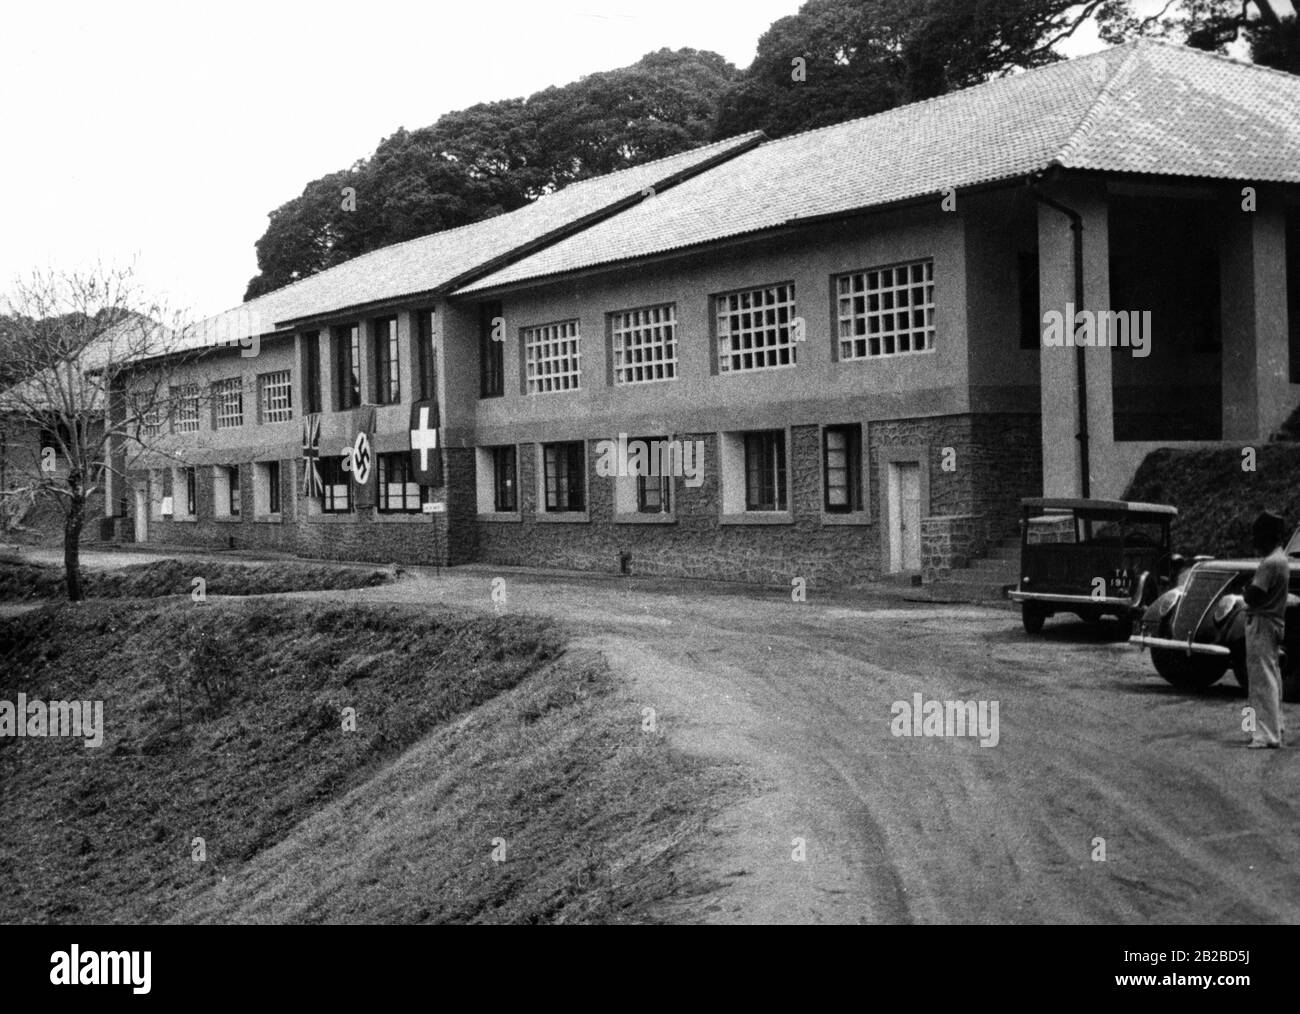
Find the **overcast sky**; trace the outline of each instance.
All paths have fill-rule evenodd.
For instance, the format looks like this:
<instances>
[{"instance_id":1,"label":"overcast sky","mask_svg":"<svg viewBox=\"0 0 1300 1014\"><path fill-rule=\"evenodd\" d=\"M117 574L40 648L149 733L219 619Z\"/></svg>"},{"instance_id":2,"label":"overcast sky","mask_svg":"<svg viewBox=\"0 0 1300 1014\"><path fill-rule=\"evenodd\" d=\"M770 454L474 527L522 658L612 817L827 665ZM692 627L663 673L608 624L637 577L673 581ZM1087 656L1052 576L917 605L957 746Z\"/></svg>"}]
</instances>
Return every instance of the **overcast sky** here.
<instances>
[{"instance_id":1,"label":"overcast sky","mask_svg":"<svg viewBox=\"0 0 1300 1014\"><path fill-rule=\"evenodd\" d=\"M443 2L227 0L218 3L37 1L6 5L0 75L0 135L4 144L0 181L7 196L0 243L0 286L33 267L65 267L136 259L141 280L154 292L199 318L236 304L256 269L254 242L265 229L267 212L297 195L308 181L369 155L379 140L402 126L413 129L473 103L513 97L635 62L646 52L667 46L716 50L740 68L751 63L758 38L773 20L797 11L800 0L468 0ZM1085 37L1072 50L1097 48Z\"/></svg>"}]
</instances>

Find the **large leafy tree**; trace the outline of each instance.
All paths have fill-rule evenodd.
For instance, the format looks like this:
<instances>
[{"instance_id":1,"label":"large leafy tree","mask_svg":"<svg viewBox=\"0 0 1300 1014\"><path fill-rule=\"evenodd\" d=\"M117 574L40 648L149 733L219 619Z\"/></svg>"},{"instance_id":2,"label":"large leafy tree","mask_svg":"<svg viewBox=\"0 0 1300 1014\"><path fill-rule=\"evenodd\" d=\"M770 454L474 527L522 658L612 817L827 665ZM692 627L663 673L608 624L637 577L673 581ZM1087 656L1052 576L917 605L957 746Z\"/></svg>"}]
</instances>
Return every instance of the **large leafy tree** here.
<instances>
[{"instance_id":1,"label":"large leafy tree","mask_svg":"<svg viewBox=\"0 0 1300 1014\"><path fill-rule=\"evenodd\" d=\"M1253 62L1300 75L1300 23L1294 13L1284 15L1276 0L1170 0L1156 12L1140 15L1129 0L1110 0L1099 13L1100 35L1108 42L1119 43L1138 36L1151 36L1167 38L1204 50L1222 52L1233 42L1244 38Z\"/></svg>"},{"instance_id":2,"label":"large leafy tree","mask_svg":"<svg viewBox=\"0 0 1300 1014\"><path fill-rule=\"evenodd\" d=\"M1099 11L1105 0L1081 3L1064 0L808 0L796 14L776 21L759 40L756 59L724 98L718 127L722 135L757 128L778 136L874 113L968 86L1013 69L1034 67L1061 59L1053 47Z\"/></svg>"},{"instance_id":3,"label":"large leafy tree","mask_svg":"<svg viewBox=\"0 0 1300 1014\"><path fill-rule=\"evenodd\" d=\"M403 129L384 139L368 159L309 183L301 195L272 212L267 230L257 242L259 273L250 282L244 298L259 295L378 247L476 221L514 208L569 183L686 150L710 140L721 93L735 79L736 69L716 53L668 49L649 54L633 66L597 74L520 99L481 104L443 116L433 125L410 131Z\"/></svg>"},{"instance_id":4,"label":"large leafy tree","mask_svg":"<svg viewBox=\"0 0 1300 1014\"><path fill-rule=\"evenodd\" d=\"M885 110L901 104L926 99L1020 69L1028 69L1061 59L1058 45L1087 22L1095 21L1105 41L1119 43L1150 34L1210 50L1222 51L1236 38L1244 36L1257 63L1300 72L1300 51L1295 17L1280 18L1273 0L1171 0L1159 6L1127 0L808 0L796 14L776 21L759 40L757 56L724 97L718 123L720 137L753 128L779 136Z\"/></svg>"}]
</instances>

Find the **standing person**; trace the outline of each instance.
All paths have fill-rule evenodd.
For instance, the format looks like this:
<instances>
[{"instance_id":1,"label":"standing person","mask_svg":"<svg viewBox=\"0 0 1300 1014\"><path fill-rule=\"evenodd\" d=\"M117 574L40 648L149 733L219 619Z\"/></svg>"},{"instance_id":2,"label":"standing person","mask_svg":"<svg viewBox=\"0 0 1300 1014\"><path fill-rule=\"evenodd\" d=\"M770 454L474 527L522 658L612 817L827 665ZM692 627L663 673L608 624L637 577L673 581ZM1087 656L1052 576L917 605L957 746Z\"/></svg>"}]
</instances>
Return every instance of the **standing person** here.
<instances>
[{"instance_id":1,"label":"standing person","mask_svg":"<svg viewBox=\"0 0 1300 1014\"><path fill-rule=\"evenodd\" d=\"M1256 519L1252 528L1252 538L1256 551L1262 558L1253 578L1244 595L1246 606L1246 647L1250 705L1254 712L1255 729L1249 748L1274 748L1283 746L1284 722L1281 707L1282 686L1279 662L1279 650L1283 640L1290 570L1289 563L1282 546L1286 530L1285 521L1276 515L1264 510Z\"/></svg>"}]
</instances>

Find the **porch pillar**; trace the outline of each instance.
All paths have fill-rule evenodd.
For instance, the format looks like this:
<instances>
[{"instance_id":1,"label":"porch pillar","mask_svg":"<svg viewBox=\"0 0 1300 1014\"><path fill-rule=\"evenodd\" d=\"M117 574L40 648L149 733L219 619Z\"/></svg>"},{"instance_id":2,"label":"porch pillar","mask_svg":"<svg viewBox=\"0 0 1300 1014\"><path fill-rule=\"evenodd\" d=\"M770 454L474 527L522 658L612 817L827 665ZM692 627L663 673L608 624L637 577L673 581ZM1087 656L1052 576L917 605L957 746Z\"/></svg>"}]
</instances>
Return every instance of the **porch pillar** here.
<instances>
[{"instance_id":1,"label":"porch pillar","mask_svg":"<svg viewBox=\"0 0 1300 1014\"><path fill-rule=\"evenodd\" d=\"M1255 211L1244 210L1240 188L1235 188L1226 196L1221 215L1220 264L1222 331L1222 411L1223 439L1230 441L1265 441L1295 407L1289 381L1289 341L1286 266L1286 220L1284 196L1277 188L1257 186Z\"/></svg>"},{"instance_id":2,"label":"porch pillar","mask_svg":"<svg viewBox=\"0 0 1300 1014\"><path fill-rule=\"evenodd\" d=\"M1040 344L1043 483L1045 496L1082 496L1079 430L1077 350L1072 347L1045 347ZM1083 222L1084 306L1073 309L1110 309L1108 207L1104 186L1092 183L1073 183L1044 190L1045 195L1081 214ZM1074 244L1070 218L1054 208L1039 203L1038 218L1040 336L1044 315L1052 309L1064 315L1075 299L1074 268ZM1107 471L1108 450L1113 444L1113 403L1110 352L1097 349L1084 349L1087 388L1091 495L1107 495L1098 488L1098 477ZM1073 320L1066 319L1067 332L1073 333Z\"/></svg>"}]
</instances>

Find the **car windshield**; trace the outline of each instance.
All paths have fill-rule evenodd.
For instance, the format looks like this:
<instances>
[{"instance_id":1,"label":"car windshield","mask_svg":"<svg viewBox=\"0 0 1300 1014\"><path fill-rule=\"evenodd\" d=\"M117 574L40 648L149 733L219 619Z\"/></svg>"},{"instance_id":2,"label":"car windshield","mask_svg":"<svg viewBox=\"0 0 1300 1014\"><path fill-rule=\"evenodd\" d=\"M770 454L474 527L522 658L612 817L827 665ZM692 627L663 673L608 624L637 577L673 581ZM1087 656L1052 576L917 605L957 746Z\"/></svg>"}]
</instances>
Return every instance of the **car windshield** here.
<instances>
[{"instance_id":1,"label":"car windshield","mask_svg":"<svg viewBox=\"0 0 1300 1014\"><path fill-rule=\"evenodd\" d=\"M1140 515L1118 517L1113 513L1100 514L1077 511L1050 511L1028 518L1030 541L1116 547L1130 547L1139 546L1160 547L1166 544L1166 523L1161 519Z\"/></svg>"},{"instance_id":2,"label":"car windshield","mask_svg":"<svg viewBox=\"0 0 1300 1014\"><path fill-rule=\"evenodd\" d=\"M1101 545L1145 546L1161 546L1164 541L1164 527L1160 522L1144 520L1140 518L1126 518L1121 521L1094 521L1090 524L1079 524L1084 540ZM1087 530L1091 526L1091 539L1087 538Z\"/></svg>"}]
</instances>

